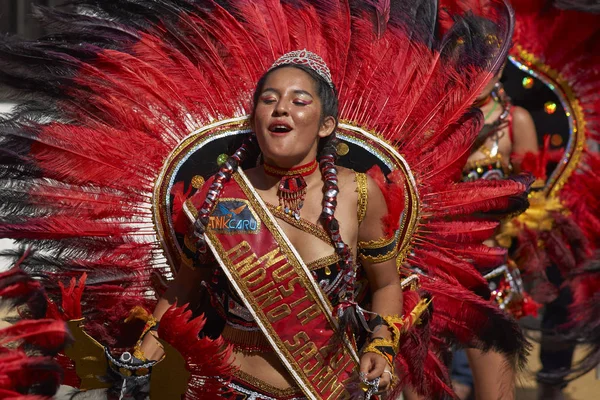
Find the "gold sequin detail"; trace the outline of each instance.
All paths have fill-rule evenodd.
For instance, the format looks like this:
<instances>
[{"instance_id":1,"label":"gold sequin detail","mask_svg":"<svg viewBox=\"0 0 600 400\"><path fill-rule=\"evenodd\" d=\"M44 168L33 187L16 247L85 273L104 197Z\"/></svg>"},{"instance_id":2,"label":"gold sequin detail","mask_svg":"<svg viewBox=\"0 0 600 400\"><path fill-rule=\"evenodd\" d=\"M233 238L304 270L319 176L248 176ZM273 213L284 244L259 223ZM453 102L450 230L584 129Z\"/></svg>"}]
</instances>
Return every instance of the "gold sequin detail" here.
<instances>
[{"instance_id":1,"label":"gold sequin detail","mask_svg":"<svg viewBox=\"0 0 600 400\"><path fill-rule=\"evenodd\" d=\"M205 179L200 175L196 175L192 178L191 183L192 187L196 189L200 189L204 184L205 183Z\"/></svg>"},{"instance_id":2,"label":"gold sequin detail","mask_svg":"<svg viewBox=\"0 0 600 400\"><path fill-rule=\"evenodd\" d=\"M389 260L394 259L398 256L399 253L397 248L394 248L387 253L382 255L376 256L369 256L362 253L358 253L358 258L362 261L374 264L382 263Z\"/></svg>"},{"instance_id":3,"label":"gold sequin detail","mask_svg":"<svg viewBox=\"0 0 600 400\"><path fill-rule=\"evenodd\" d=\"M316 260L306 265L311 270L316 270L322 268L326 268L325 272L327 276L331 274L329 266L336 263L340 261L340 256L335 253L330 255ZM329 270L329 273L326 271Z\"/></svg>"},{"instance_id":4,"label":"gold sequin detail","mask_svg":"<svg viewBox=\"0 0 600 400\"><path fill-rule=\"evenodd\" d=\"M573 142L573 147L572 152L564 154L556 169L549 178L546 184L545 193L551 197L557 195L572 174L578 166L586 143L586 127L585 114L579 100L570 84L559 71L553 69L548 65L543 63L540 58L524 49L521 45L517 45L515 50L518 55L517 60L544 77L550 83L560 88L566 98L569 110L565 110L567 116L572 115L570 130L571 138Z\"/></svg>"},{"instance_id":5,"label":"gold sequin detail","mask_svg":"<svg viewBox=\"0 0 600 400\"><path fill-rule=\"evenodd\" d=\"M384 237L374 240L366 241L362 241L358 242L358 248L361 249L376 249L388 246L389 245L396 240L396 235L393 235L388 238Z\"/></svg>"},{"instance_id":6,"label":"gold sequin detail","mask_svg":"<svg viewBox=\"0 0 600 400\"><path fill-rule=\"evenodd\" d=\"M379 239L367 241L360 241L358 244L359 251L358 256L361 261L372 263L381 263L396 258L399 252L397 241L397 234L387 238L384 237ZM394 246L390 250L383 254L375 255L370 255L361 250L382 250L394 243Z\"/></svg>"},{"instance_id":7,"label":"gold sequin detail","mask_svg":"<svg viewBox=\"0 0 600 400\"><path fill-rule=\"evenodd\" d=\"M342 156L344 156L348 154L349 152L349 147L346 143L342 142L340 142L336 147L336 151L337 155Z\"/></svg>"},{"instance_id":8,"label":"gold sequin detail","mask_svg":"<svg viewBox=\"0 0 600 400\"><path fill-rule=\"evenodd\" d=\"M502 161L502 155L499 153L494 156L491 155L491 150L487 146L483 145L477 150L484 154L485 158L481 159L468 161L462 171L466 173L474 170L481 174L484 172L487 167L491 165L501 169L505 175L510 175L512 169L512 165L505 165Z\"/></svg>"},{"instance_id":9,"label":"gold sequin detail","mask_svg":"<svg viewBox=\"0 0 600 400\"><path fill-rule=\"evenodd\" d=\"M368 202L368 190L367 177L365 173L360 173L356 172L355 174L357 186L358 196L358 201L357 214L359 226L363 220L366 214Z\"/></svg>"}]
</instances>

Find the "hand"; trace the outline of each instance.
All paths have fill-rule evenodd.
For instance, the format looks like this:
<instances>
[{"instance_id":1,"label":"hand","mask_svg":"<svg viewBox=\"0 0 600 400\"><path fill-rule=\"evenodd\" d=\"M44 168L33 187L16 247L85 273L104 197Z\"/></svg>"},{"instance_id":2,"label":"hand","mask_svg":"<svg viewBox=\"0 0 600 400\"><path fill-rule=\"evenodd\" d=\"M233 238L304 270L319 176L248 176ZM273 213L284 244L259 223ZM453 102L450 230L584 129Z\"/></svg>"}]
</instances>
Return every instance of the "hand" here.
<instances>
[{"instance_id":1,"label":"hand","mask_svg":"<svg viewBox=\"0 0 600 400\"><path fill-rule=\"evenodd\" d=\"M383 372L386 371L390 371L390 366L384 357L375 353L365 353L361 356L360 363L360 372L365 374L367 380L370 381L380 377L379 391L384 391L389 389L391 385L391 379L392 375L391 372Z\"/></svg>"}]
</instances>

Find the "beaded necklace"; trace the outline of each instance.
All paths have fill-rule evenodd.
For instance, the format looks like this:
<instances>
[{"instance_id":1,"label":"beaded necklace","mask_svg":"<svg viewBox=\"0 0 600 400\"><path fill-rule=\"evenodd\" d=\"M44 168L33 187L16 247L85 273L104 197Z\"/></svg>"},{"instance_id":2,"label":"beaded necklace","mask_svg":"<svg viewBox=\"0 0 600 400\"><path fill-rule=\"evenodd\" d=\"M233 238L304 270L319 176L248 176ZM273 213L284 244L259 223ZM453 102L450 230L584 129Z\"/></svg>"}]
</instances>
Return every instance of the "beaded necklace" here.
<instances>
[{"instance_id":1,"label":"beaded necklace","mask_svg":"<svg viewBox=\"0 0 600 400\"><path fill-rule=\"evenodd\" d=\"M307 184L304 177L309 176L317 170L318 164L316 159L306 164L288 169L284 169L273 166L266 163L263 166L265 173L270 176L280 178L277 195L278 195L279 203L278 209L282 210L284 213L298 220L300 219L300 210L303 206L307 191Z\"/></svg>"}]
</instances>

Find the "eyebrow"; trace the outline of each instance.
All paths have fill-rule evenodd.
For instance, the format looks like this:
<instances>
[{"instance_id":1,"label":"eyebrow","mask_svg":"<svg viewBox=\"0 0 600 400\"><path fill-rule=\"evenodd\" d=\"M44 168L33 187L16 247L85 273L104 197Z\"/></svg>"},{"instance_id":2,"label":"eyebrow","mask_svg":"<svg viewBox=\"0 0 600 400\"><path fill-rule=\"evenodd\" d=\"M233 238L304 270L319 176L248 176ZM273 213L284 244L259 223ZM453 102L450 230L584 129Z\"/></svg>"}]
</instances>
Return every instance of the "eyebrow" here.
<instances>
[{"instance_id":1,"label":"eyebrow","mask_svg":"<svg viewBox=\"0 0 600 400\"><path fill-rule=\"evenodd\" d=\"M298 89L293 91L294 94L307 95L313 98L313 95L307 91ZM265 88L262 93L264 93L270 91L280 94L279 90L272 88Z\"/></svg>"}]
</instances>

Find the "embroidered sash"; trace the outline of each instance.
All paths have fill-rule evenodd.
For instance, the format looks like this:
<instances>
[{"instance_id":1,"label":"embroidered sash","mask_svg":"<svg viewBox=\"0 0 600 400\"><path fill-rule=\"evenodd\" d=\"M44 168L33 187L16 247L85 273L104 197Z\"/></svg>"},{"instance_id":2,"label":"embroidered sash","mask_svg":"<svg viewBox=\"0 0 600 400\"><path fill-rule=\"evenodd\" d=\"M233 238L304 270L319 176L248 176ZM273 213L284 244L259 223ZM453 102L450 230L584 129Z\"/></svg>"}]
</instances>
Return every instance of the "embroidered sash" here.
<instances>
[{"instance_id":1,"label":"embroidered sash","mask_svg":"<svg viewBox=\"0 0 600 400\"><path fill-rule=\"evenodd\" d=\"M336 400L350 397L347 388L348 384L357 379L358 357L354 348L348 339L341 348L338 340L334 346L332 340L337 328L330 301L317 284L306 266L244 174L239 170L224 187L219 202L212 214L206 234L207 242L232 285L251 313L282 362L308 398L318 400ZM185 208L188 217L195 220L196 214L187 202Z\"/></svg>"}]
</instances>

